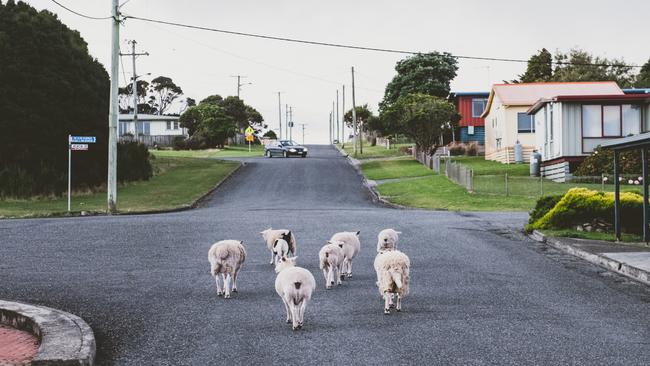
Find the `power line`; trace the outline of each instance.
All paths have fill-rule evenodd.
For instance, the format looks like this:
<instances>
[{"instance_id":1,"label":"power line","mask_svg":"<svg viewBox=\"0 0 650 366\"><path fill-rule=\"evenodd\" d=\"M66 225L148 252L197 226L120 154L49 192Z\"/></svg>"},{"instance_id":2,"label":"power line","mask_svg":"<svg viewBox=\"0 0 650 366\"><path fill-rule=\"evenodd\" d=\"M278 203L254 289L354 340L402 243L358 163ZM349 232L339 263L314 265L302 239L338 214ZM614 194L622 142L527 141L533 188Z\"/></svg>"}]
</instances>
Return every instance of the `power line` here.
<instances>
[{"instance_id":1,"label":"power line","mask_svg":"<svg viewBox=\"0 0 650 366\"><path fill-rule=\"evenodd\" d=\"M111 19L112 17L113 16L101 17L95 17L86 15L78 12L67 7L55 0L51 0L51 1L59 6L64 9L72 13L82 17L94 20L102 20Z\"/></svg>"},{"instance_id":2,"label":"power line","mask_svg":"<svg viewBox=\"0 0 650 366\"><path fill-rule=\"evenodd\" d=\"M369 51L403 54L421 54L421 51L416 51L382 48L361 46L308 40L251 33L227 30L160 20L128 15L124 19L129 18L146 22L163 24L168 25L185 28L208 31L227 34L256 38L313 45ZM460 59L506 62L527 63L537 63L529 60L510 58L504 58L458 55L449 54L453 57ZM639 68L643 66L637 65L615 64L600 63L598 64L590 63L578 63L562 61L552 61L552 64L561 65L589 66L604 67Z\"/></svg>"}]
</instances>

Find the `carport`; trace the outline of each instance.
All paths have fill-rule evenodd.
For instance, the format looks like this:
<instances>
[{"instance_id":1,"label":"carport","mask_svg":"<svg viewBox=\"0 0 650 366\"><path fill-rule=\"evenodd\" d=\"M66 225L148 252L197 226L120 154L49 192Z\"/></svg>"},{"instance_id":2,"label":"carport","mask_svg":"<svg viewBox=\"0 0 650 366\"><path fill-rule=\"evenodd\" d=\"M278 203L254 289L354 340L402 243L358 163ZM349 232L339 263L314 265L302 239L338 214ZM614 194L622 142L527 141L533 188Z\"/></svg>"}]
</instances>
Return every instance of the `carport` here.
<instances>
[{"instance_id":1,"label":"carport","mask_svg":"<svg viewBox=\"0 0 650 366\"><path fill-rule=\"evenodd\" d=\"M649 196L648 191L648 149L650 146L650 131L642 134L627 137L618 139L602 144L601 147L605 149L610 149L614 151L614 178L615 192L614 221L615 235L618 242L621 238L621 217L620 194L620 178L619 160L621 152L631 150L640 150L642 165L643 207L643 239L646 243L650 243L650 233L648 229L648 224L649 220L648 203Z\"/></svg>"}]
</instances>

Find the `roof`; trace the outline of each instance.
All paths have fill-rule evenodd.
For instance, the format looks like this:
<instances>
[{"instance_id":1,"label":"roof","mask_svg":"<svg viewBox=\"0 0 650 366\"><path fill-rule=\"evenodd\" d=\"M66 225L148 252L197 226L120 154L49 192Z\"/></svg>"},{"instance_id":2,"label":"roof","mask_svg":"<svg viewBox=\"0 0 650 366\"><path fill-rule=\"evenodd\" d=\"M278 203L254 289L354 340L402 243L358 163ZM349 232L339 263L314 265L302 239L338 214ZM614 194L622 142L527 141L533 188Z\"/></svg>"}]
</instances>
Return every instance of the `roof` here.
<instances>
[{"instance_id":1,"label":"roof","mask_svg":"<svg viewBox=\"0 0 650 366\"><path fill-rule=\"evenodd\" d=\"M622 138L618 138L605 143L601 144L601 147L606 149L621 150L625 150L646 147L650 147L650 132L646 132L638 135L630 136Z\"/></svg>"},{"instance_id":2,"label":"roof","mask_svg":"<svg viewBox=\"0 0 650 366\"><path fill-rule=\"evenodd\" d=\"M626 94L650 94L650 88L630 88L626 89L622 89L622 91Z\"/></svg>"},{"instance_id":3,"label":"roof","mask_svg":"<svg viewBox=\"0 0 650 366\"><path fill-rule=\"evenodd\" d=\"M527 113L531 114L535 113L547 103L552 102L596 102L600 103L605 102L650 102L650 94L622 94L624 95L615 94L613 95L563 95L550 98L543 98L539 100L532 106L528 109Z\"/></svg>"},{"instance_id":4,"label":"roof","mask_svg":"<svg viewBox=\"0 0 650 366\"><path fill-rule=\"evenodd\" d=\"M481 117L485 118L489 112L494 98L497 97L502 104L512 106L531 106L541 99L546 99L561 95L565 96L574 95L623 95L624 93L614 81L603 81L601 82L553 82L531 83L503 84L495 84L492 88L485 111Z\"/></svg>"},{"instance_id":5,"label":"roof","mask_svg":"<svg viewBox=\"0 0 650 366\"><path fill-rule=\"evenodd\" d=\"M488 92L451 92L449 96L451 98L453 98L457 96L471 96L488 97L490 93Z\"/></svg>"},{"instance_id":6,"label":"roof","mask_svg":"<svg viewBox=\"0 0 650 366\"><path fill-rule=\"evenodd\" d=\"M178 121L180 117L178 116L160 115L146 114L142 114L138 113L137 117L139 121ZM119 114L118 121L133 121L133 114Z\"/></svg>"}]
</instances>

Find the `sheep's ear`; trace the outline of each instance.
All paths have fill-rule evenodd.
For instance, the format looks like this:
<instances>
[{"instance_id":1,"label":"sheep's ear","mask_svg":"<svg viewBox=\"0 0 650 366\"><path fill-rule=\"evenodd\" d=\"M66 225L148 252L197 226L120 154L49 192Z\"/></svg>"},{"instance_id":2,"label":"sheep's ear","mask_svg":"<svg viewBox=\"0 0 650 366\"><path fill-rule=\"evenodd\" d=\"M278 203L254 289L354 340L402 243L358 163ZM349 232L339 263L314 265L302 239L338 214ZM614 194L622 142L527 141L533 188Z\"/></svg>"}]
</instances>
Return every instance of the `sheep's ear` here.
<instances>
[{"instance_id":1,"label":"sheep's ear","mask_svg":"<svg viewBox=\"0 0 650 366\"><path fill-rule=\"evenodd\" d=\"M239 243L242 244L244 243L243 240L240 240Z\"/></svg>"},{"instance_id":2,"label":"sheep's ear","mask_svg":"<svg viewBox=\"0 0 650 366\"><path fill-rule=\"evenodd\" d=\"M331 240L327 240L326 243L329 244L333 244Z\"/></svg>"},{"instance_id":3,"label":"sheep's ear","mask_svg":"<svg viewBox=\"0 0 650 366\"><path fill-rule=\"evenodd\" d=\"M356 236L359 236L360 235L360 231L357 231L356 234Z\"/></svg>"},{"instance_id":4,"label":"sheep's ear","mask_svg":"<svg viewBox=\"0 0 650 366\"><path fill-rule=\"evenodd\" d=\"M289 260L295 264L298 257L296 256L292 257L290 257Z\"/></svg>"}]
</instances>

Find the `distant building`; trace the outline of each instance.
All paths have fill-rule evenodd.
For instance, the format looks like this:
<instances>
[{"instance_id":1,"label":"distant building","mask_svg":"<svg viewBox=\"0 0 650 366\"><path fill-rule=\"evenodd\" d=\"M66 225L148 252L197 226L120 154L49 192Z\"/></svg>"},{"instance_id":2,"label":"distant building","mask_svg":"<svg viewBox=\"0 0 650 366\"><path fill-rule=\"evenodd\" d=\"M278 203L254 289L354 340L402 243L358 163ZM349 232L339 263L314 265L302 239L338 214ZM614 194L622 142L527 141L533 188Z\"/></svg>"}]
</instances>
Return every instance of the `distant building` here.
<instances>
[{"instance_id":1,"label":"distant building","mask_svg":"<svg viewBox=\"0 0 650 366\"><path fill-rule=\"evenodd\" d=\"M528 111L536 126L535 145L542 156L541 170L542 176L561 182L570 178L572 173L577 167L598 145L611 140L650 131L650 93L625 93L607 95L559 95L538 100Z\"/></svg>"},{"instance_id":2,"label":"distant building","mask_svg":"<svg viewBox=\"0 0 650 366\"><path fill-rule=\"evenodd\" d=\"M543 83L495 84L490 93L485 111L481 117L485 119L485 155L486 159L505 163L514 161L514 146L518 142L522 145L524 161L529 161L531 154L536 147L536 124L532 115L527 112L533 105L541 99L546 99L558 96L587 95L625 95L615 82L549 82Z\"/></svg>"},{"instance_id":3,"label":"distant building","mask_svg":"<svg viewBox=\"0 0 650 366\"><path fill-rule=\"evenodd\" d=\"M134 122L132 114L119 114L118 133L121 141L136 140L144 143L149 146L153 146L155 144L159 146L170 146L176 136L188 136L187 129L180 127L179 116L154 115L148 114L137 114L137 123Z\"/></svg>"},{"instance_id":4,"label":"distant building","mask_svg":"<svg viewBox=\"0 0 650 366\"><path fill-rule=\"evenodd\" d=\"M459 141L465 143L476 142L483 146L485 142L485 120L481 117L486 107L489 94L488 92L451 92L449 98L456 107L461 117L459 124Z\"/></svg>"}]
</instances>

